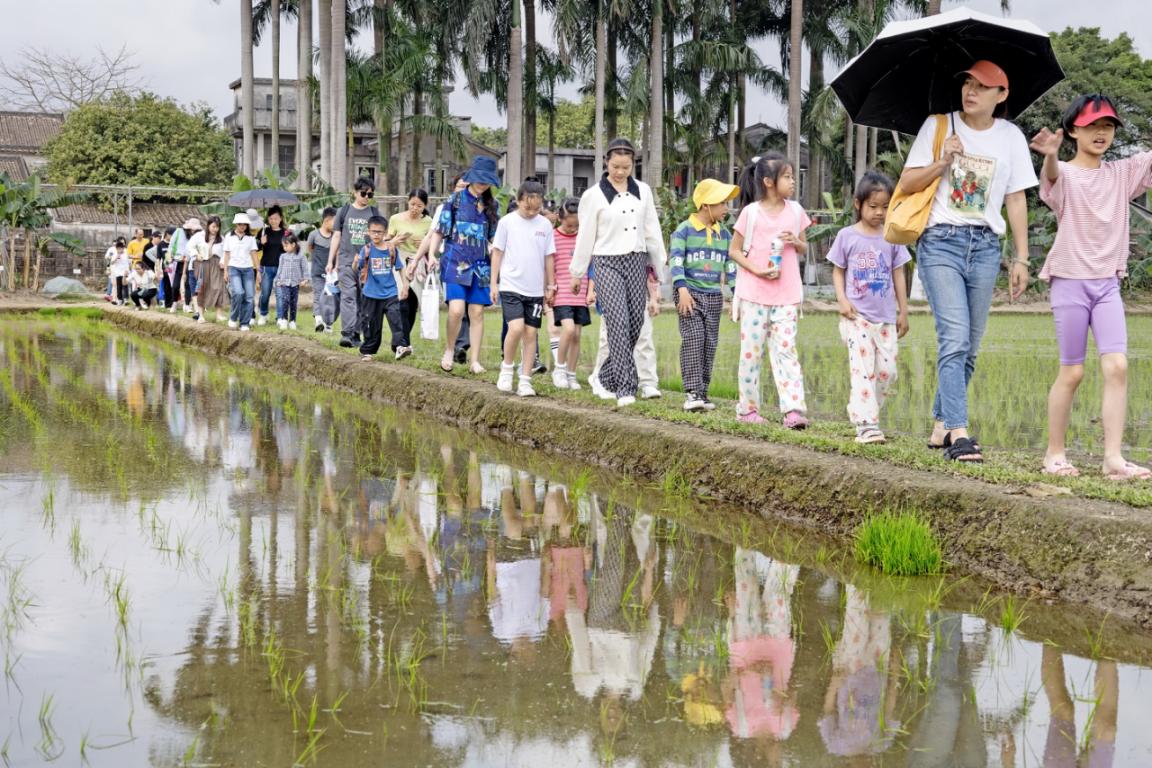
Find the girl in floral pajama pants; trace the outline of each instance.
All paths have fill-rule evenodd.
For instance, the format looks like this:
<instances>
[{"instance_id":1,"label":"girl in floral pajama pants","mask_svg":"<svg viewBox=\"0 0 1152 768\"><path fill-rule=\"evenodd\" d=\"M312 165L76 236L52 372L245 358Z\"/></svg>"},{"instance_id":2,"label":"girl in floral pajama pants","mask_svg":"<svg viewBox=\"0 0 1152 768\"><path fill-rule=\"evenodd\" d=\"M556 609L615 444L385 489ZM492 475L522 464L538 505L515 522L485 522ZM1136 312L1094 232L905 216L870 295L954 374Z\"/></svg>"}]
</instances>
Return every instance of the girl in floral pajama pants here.
<instances>
[{"instance_id":1,"label":"girl in floral pajama pants","mask_svg":"<svg viewBox=\"0 0 1152 768\"><path fill-rule=\"evenodd\" d=\"M798 306L767 306L741 300L740 304L741 348L738 370L739 394L738 412L742 414L757 413L760 409L760 376L764 348L766 344L781 413L806 412L803 376L796 348Z\"/></svg>"}]
</instances>

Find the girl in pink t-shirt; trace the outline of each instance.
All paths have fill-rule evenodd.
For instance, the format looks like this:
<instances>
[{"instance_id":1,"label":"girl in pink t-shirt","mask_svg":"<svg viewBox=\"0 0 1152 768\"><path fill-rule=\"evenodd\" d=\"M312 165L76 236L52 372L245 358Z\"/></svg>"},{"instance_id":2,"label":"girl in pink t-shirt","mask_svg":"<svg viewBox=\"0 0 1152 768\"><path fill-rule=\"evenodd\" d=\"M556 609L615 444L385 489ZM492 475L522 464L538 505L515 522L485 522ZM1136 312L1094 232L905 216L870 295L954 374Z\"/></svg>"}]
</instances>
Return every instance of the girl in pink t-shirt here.
<instances>
[{"instance_id":1,"label":"girl in pink t-shirt","mask_svg":"<svg viewBox=\"0 0 1152 768\"><path fill-rule=\"evenodd\" d=\"M1102 95L1081 96L1064 113L1061 130L1053 133L1044 127L1032 140L1030 148L1044 156L1041 178L1040 198L1052 208L1058 220L1058 233L1039 276L1049 282L1061 367L1048 398L1049 435L1042 472L1058 476L1075 476L1080 473L1065 456L1065 439L1073 399L1083 377L1088 329L1093 332L1104 378L1103 412L1104 452L1102 471L1107 479L1121 481L1152 479L1152 470L1127 461L1121 452L1127 401L1127 340L1125 312L1120 293L1120 278L1126 274L1129 248L1128 202L1152 187L1152 153L1144 152L1116 161L1102 162L1121 122L1112 101ZM1076 156L1069 162L1058 162L1058 153L1065 134L1076 145Z\"/></svg>"},{"instance_id":2,"label":"girl in pink t-shirt","mask_svg":"<svg viewBox=\"0 0 1152 768\"><path fill-rule=\"evenodd\" d=\"M584 278L581 282L579 291L574 293L571 289L570 265L574 251L579 225L578 211L579 198L567 198L562 203L558 212L558 226L555 232L554 274L546 276L548 285L558 286L553 303L553 325L560 328L559 345L552 376L553 384L559 389L581 390L576 374L582 327L590 325L591 321L589 306L596 301L591 279Z\"/></svg>"},{"instance_id":3,"label":"girl in pink t-shirt","mask_svg":"<svg viewBox=\"0 0 1152 768\"><path fill-rule=\"evenodd\" d=\"M798 257L808 250L804 232L812 222L799 204L789 200L795 189L794 170L785 157L776 151L752 159L740 178L740 202L742 209L734 228L729 254L739 267L734 295L735 317L741 323L741 343L738 373L738 420L747 423L765 423L760 413L760 372L764 345L768 344L768 352L785 427L801 430L808 425L802 372L796 349L798 309L803 297Z\"/></svg>"}]
</instances>

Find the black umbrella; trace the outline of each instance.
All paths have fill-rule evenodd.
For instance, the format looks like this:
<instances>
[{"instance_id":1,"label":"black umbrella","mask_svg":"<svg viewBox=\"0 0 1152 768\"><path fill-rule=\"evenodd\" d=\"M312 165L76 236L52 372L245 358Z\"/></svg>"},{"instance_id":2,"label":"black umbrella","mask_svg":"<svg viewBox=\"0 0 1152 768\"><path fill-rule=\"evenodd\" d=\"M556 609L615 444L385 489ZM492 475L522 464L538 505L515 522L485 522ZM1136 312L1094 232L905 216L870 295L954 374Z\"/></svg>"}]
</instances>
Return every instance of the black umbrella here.
<instances>
[{"instance_id":1,"label":"black umbrella","mask_svg":"<svg viewBox=\"0 0 1152 768\"><path fill-rule=\"evenodd\" d=\"M1009 117L1018 115L1064 77L1047 34L1029 21L997 18L962 7L949 12L925 18L890 23L870 45L846 66L830 85L855 123L912 134L917 133L928 115L949 112L959 107L961 83L955 76L983 58L1002 67L1010 83L1007 111Z\"/></svg>"},{"instance_id":2,"label":"black umbrella","mask_svg":"<svg viewBox=\"0 0 1152 768\"><path fill-rule=\"evenodd\" d=\"M239 208L268 208L275 205L286 206L300 205L300 201L294 194L286 190L276 189L267 189L259 188L232 194L227 200L228 205Z\"/></svg>"}]
</instances>

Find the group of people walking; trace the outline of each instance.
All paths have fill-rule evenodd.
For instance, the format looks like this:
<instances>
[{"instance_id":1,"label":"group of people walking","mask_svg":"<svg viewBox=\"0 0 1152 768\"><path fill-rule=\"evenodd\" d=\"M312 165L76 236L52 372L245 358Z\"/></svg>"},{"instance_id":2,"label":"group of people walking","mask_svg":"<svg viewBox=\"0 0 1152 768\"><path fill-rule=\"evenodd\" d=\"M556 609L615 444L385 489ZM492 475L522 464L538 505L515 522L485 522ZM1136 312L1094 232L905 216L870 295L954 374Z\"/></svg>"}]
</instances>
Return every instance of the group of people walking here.
<instances>
[{"instance_id":1,"label":"group of people walking","mask_svg":"<svg viewBox=\"0 0 1152 768\"><path fill-rule=\"evenodd\" d=\"M577 389L580 330L591 324L593 308L603 315L599 351L588 383L596 395L625 408L641 397L659 397L652 329L662 281L672 284L681 337L680 361L686 412L714 410L709 394L727 284L733 286L732 317L740 325L737 420L755 425L766 421L761 400L761 365L766 349L784 427L801 430L810 423L797 344L803 289L799 266L811 218L794 198L797 170L778 152L753 157L736 185L705 178L693 191L694 212L674 229L666 249L651 187L634 177L636 150L629 140L617 137L607 146L602 179L580 196L551 207L538 180L526 179L503 213L492 190L501 183L494 160L480 156L454 183L452 195L430 215L425 191L412 190L405 210L386 219L375 206L372 180L358 179L352 202L326 211L303 245L311 268L278 209L269 209L267 225L254 227L250 214L236 214L232 233L222 237L215 216L203 232L194 218L145 252L163 264L168 306L180 297L198 313L221 306L219 287L226 273L232 307L229 325L245 330L252 323L256 267L262 278L256 323L266 322L272 286L277 288L280 328L294 328L299 284L310 278L316 331L331 331L339 315L342 347L357 347L366 360L380 352L385 322L396 359L411 355L421 294L441 284L448 317L440 368L449 373L461 362L478 375L485 306L500 303L504 328L498 390L534 396L533 375L547 369L539 360L537 336L547 317L553 358L552 382L558 389ZM1118 283L1127 271L1128 200L1152 186L1152 153L1139 153L1113 163L1102 160L1122 122L1112 101L1099 94L1080 98L1066 111L1060 131L1042 130L1030 143L1044 163L1038 180L1023 132L1001 114L1010 89L1006 73L992 61L977 61L958 75L959 111L927 118L913 143L898 184L873 169L859 179L853 200L857 222L839 232L826 258L831 262L852 387L847 410L860 443L882 443L881 410L897 376L898 341L908 332L907 248L885 240L885 220L894 194L910 194L937 185L916 251L916 266L934 317L937 341L937 380L928 445L955 462L981 462L984 452L969 428L968 392L1001 266L1002 239L1011 224L1010 290L1018 298L1030 281L1026 190L1040 185L1041 197L1057 214L1060 232L1039 276L1050 283L1061 369L1049 397L1049 440L1042 471L1059 476L1078 475L1063 446L1073 396L1083 374L1088 329L1095 335L1105 380L1103 475L1114 480L1147 479L1152 471L1125 460L1121 448L1126 406L1126 330ZM731 231L724 225L732 199L740 210ZM1070 162L1056 159L1065 140L1076 150ZM133 299L152 289L136 281Z\"/></svg>"}]
</instances>

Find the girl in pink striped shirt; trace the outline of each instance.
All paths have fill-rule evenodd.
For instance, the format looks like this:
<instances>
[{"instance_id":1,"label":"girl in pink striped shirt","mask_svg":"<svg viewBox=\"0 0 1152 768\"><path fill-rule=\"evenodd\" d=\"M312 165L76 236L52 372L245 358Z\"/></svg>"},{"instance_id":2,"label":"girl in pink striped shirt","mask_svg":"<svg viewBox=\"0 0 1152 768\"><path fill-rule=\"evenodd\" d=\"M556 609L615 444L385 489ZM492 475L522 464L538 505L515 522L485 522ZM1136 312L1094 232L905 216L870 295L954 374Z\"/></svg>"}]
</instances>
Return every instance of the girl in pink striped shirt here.
<instances>
[{"instance_id":1,"label":"girl in pink striped shirt","mask_svg":"<svg viewBox=\"0 0 1152 768\"><path fill-rule=\"evenodd\" d=\"M1127 399L1127 337L1124 307L1120 294L1120 280L1127 272L1129 233L1129 201L1152 187L1152 152L1143 152L1120 160L1104 162L1102 157L1112 144L1121 121L1111 100L1099 94L1078 97L1064 114L1061 129L1054 133L1044 128L1032 139L1031 148L1044 156L1039 196L1055 212L1060 228L1039 276L1048 281L1061 363L1059 374L1051 389L1048 404L1049 436L1042 472L1059 476L1075 476L1080 473L1065 456L1065 439L1073 398L1083 377L1088 329L1093 332L1104 378L1103 410L1104 446L1103 474L1107 479L1121 481L1149 479L1152 471L1125 460L1121 450ZM1076 145L1076 156L1069 162L1058 162L1058 152L1065 136Z\"/></svg>"},{"instance_id":2,"label":"girl in pink striped shirt","mask_svg":"<svg viewBox=\"0 0 1152 768\"><path fill-rule=\"evenodd\" d=\"M555 242L554 273L547 275L548 287L557 287L553 304L553 325L561 328L556 364L553 369L553 384L559 389L581 390L576 374L582 328L591 323L589 306L596 301L591 279L582 279L579 292L572 292L570 270L579 224L578 209L580 201L576 198L567 198L562 203L558 212L558 227L555 232Z\"/></svg>"}]
</instances>

